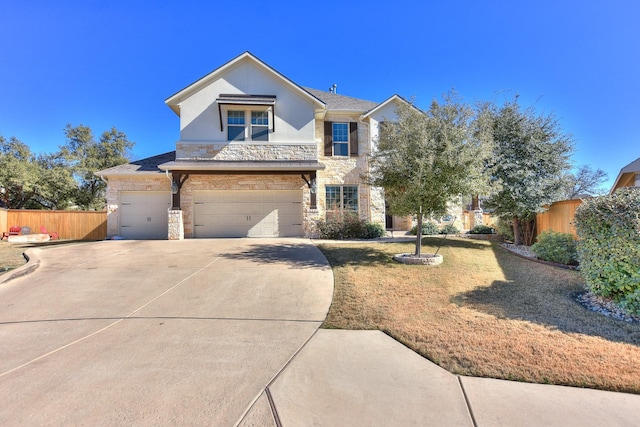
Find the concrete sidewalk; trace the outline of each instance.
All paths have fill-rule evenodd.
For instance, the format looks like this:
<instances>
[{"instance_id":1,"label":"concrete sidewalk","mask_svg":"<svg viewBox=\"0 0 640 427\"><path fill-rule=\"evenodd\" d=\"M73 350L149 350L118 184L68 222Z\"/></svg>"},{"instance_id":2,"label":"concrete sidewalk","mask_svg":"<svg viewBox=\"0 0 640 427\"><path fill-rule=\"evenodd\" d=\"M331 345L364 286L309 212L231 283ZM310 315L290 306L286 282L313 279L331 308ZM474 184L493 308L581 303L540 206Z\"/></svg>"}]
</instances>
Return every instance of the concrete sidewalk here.
<instances>
[{"instance_id":1,"label":"concrete sidewalk","mask_svg":"<svg viewBox=\"0 0 640 427\"><path fill-rule=\"evenodd\" d=\"M379 425L392 426L640 426L640 396L636 395L549 385L531 384L489 379L456 376L433 364L379 331L319 330L309 342L270 385L241 422L240 426L374 426Z\"/></svg>"}]
</instances>

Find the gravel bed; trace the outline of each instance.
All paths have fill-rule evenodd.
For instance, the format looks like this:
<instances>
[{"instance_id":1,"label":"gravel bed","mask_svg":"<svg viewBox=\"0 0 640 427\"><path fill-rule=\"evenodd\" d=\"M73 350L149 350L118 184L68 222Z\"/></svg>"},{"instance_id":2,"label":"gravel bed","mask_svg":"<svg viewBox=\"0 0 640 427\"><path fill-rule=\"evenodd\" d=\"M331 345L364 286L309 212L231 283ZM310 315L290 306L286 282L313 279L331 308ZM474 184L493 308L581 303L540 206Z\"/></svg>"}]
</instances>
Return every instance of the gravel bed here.
<instances>
[{"instance_id":1,"label":"gravel bed","mask_svg":"<svg viewBox=\"0 0 640 427\"><path fill-rule=\"evenodd\" d=\"M583 292L577 293L573 296L575 300L586 308L590 310L615 319L631 323L640 323L640 316L627 313L618 306L612 300L607 300L588 291ZM528 246L503 243L502 247L521 256L537 260L537 256L532 252Z\"/></svg>"}]
</instances>

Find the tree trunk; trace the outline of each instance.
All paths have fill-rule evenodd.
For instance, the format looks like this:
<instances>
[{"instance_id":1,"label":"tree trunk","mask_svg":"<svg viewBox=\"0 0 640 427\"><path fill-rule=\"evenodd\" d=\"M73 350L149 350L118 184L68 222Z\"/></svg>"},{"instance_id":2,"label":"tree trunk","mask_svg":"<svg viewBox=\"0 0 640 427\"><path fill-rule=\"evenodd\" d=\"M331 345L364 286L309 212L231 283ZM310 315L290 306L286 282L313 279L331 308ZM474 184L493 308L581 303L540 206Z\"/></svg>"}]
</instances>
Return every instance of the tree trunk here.
<instances>
[{"instance_id":1,"label":"tree trunk","mask_svg":"<svg viewBox=\"0 0 640 427\"><path fill-rule=\"evenodd\" d=\"M422 207L420 207L420 212L418 216L417 222L416 239L415 256L420 257L421 253L421 249L422 227L423 220L422 215Z\"/></svg>"},{"instance_id":2,"label":"tree trunk","mask_svg":"<svg viewBox=\"0 0 640 427\"><path fill-rule=\"evenodd\" d=\"M517 245L521 245L522 243L522 239L520 233L519 221L517 217L513 217L513 226L514 244Z\"/></svg>"},{"instance_id":3,"label":"tree trunk","mask_svg":"<svg viewBox=\"0 0 640 427\"><path fill-rule=\"evenodd\" d=\"M471 209L472 211L476 211L480 209L479 206L479 195L473 195L472 198L472 204Z\"/></svg>"}]
</instances>

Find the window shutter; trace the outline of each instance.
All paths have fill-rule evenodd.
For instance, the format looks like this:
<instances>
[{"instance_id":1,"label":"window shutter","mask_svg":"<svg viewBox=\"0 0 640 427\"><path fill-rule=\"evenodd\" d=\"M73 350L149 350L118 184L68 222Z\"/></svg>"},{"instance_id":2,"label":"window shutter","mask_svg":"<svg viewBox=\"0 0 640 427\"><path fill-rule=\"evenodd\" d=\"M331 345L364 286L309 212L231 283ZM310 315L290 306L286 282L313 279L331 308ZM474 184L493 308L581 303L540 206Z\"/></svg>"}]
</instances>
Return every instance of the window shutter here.
<instances>
[{"instance_id":1,"label":"window shutter","mask_svg":"<svg viewBox=\"0 0 640 427\"><path fill-rule=\"evenodd\" d=\"M357 156L358 154L358 123L356 122L351 122L349 123L350 135L350 155L353 156Z\"/></svg>"},{"instance_id":2,"label":"window shutter","mask_svg":"<svg viewBox=\"0 0 640 427\"><path fill-rule=\"evenodd\" d=\"M332 156L333 150L332 144L333 142L332 134L333 130L332 126L332 122L328 121L324 121L324 156Z\"/></svg>"}]
</instances>

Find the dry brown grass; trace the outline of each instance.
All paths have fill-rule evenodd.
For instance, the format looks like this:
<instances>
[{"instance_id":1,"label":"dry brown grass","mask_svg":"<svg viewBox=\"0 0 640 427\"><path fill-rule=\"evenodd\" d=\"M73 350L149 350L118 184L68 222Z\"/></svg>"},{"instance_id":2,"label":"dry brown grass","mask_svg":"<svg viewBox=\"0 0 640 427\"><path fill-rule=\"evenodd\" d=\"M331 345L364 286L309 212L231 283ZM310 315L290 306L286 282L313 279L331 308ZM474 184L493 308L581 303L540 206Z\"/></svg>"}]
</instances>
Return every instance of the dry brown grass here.
<instances>
[{"instance_id":1,"label":"dry brown grass","mask_svg":"<svg viewBox=\"0 0 640 427\"><path fill-rule=\"evenodd\" d=\"M517 257L492 243L462 239L448 239L439 253L445 255L443 264L435 267L413 266L394 263L391 257L394 253L413 252L413 243L321 244L321 248L333 267L336 285L334 299L324 327L348 329L379 329L453 373L464 375L498 378L530 382L559 384L636 393L640 393L640 324L631 324L609 318L586 309L573 300L573 294L583 290L581 277L577 272L540 264ZM425 238L424 252L433 252L440 238Z\"/></svg>"}]
</instances>

